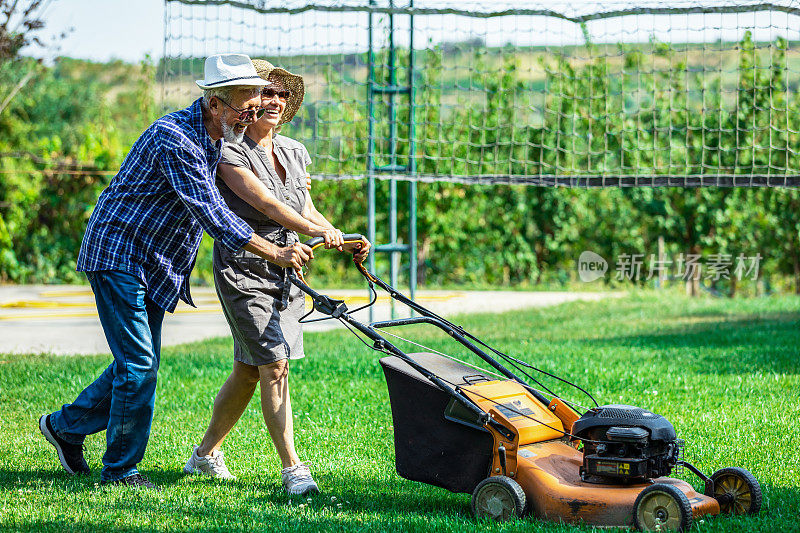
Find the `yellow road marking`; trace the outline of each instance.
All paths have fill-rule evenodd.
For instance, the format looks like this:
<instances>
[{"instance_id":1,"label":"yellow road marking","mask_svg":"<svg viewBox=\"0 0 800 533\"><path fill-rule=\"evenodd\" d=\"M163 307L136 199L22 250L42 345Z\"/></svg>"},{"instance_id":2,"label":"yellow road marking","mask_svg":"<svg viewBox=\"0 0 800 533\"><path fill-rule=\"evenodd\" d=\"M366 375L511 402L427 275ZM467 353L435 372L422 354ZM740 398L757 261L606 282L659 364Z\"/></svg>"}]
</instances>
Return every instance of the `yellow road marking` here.
<instances>
[{"instance_id":1,"label":"yellow road marking","mask_svg":"<svg viewBox=\"0 0 800 533\"><path fill-rule=\"evenodd\" d=\"M61 297L89 296L93 296L93 293L88 287L87 289L77 290L62 291L52 290L48 290L40 292L39 295L44 298Z\"/></svg>"},{"instance_id":2,"label":"yellow road marking","mask_svg":"<svg viewBox=\"0 0 800 533\"><path fill-rule=\"evenodd\" d=\"M0 304L0 308L27 308L40 309L74 308L95 309L94 303L17 301ZM98 316L96 310L77 312L22 314L0 314L0 321L64 318L85 318ZM204 314L221 313L221 308L216 300L206 300L196 303L210 307L193 308L188 306L177 308L173 314ZM444 301L463 296L463 292L445 295L427 295L416 300L421 303L428 301ZM369 301L366 296L345 296L330 294L332 298L344 299L347 304L358 305ZM383 303L392 300L387 296L379 296L377 301ZM312 307L311 299L306 299L305 309L309 311Z\"/></svg>"},{"instance_id":3,"label":"yellow road marking","mask_svg":"<svg viewBox=\"0 0 800 533\"><path fill-rule=\"evenodd\" d=\"M36 301L26 300L24 301L15 301L0 303L0 308L50 308L73 307L94 307L94 305L90 303L80 302L66 302L44 301Z\"/></svg>"},{"instance_id":4,"label":"yellow road marking","mask_svg":"<svg viewBox=\"0 0 800 533\"><path fill-rule=\"evenodd\" d=\"M76 312L53 313L24 314L4 315L0 315L0 320L25 320L47 318L74 318L97 317L98 313L96 311ZM175 314L199 314L220 313L221 309L219 306L214 308L186 308L176 309Z\"/></svg>"},{"instance_id":5,"label":"yellow road marking","mask_svg":"<svg viewBox=\"0 0 800 533\"><path fill-rule=\"evenodd\" d=\"M78 318L98 316L97 312L75 312L71 313L45 313L33 315L0 315L0 320L26 320L46 318Z\"/></svg>"}]
</instances>

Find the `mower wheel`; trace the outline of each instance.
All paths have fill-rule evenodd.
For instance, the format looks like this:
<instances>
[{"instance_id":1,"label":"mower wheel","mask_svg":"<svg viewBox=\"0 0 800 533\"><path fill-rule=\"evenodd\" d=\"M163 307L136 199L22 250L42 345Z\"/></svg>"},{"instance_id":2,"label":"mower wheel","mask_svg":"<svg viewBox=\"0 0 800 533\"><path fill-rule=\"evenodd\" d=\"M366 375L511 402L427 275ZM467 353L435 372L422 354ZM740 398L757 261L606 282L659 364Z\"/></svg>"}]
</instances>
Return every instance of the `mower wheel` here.
<instances>
[{"instance_id":1,"label":"mower wheel","mask_svg":"<svg viewBox=\"0 0 800 533\"><path fill-rule=\"evenodd\" d=\"M472 508L474 515L478 518L486 517L496 521L509 521L523 516L526 508L526 496L520 485L514 480L506 476L495 476L482 480L474 490L472 496Z\"/></svg>"},{"instance_id":2,"label":"mower wheel","mask_svg":"<svg viewBox=\"0 0 800 533\"><path fill-rule=\"evenodd\" d=\"M710 476L713 483L713 493L705 495L716 498L719 503L721 513L738 515L751 514L757 514L760 510L762 502L762 494L759 482L748 470L737 467L730 467L719 470Z\"/></svg>"},{"instance_id":3,"label":"mower wheel","mask_svg":"<svg viewBox=\"0 0 800 533\"><path fill-rule=\"evenodd\" d=\"M673 485L658 483L646 488L640 493L634 504L634 520L636 529L642 531L688 531L692 527L693 518L691 506L686 495Z\"/></svg>"}]
</instances>

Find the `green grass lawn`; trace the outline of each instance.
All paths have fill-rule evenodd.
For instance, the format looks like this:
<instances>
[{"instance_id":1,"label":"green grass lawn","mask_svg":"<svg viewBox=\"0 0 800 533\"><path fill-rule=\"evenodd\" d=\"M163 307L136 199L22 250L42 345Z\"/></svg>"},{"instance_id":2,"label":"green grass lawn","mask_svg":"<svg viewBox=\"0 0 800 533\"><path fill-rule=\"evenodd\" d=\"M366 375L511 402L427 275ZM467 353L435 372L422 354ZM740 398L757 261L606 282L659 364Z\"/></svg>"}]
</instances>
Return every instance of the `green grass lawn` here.
<instances>
[{"instance_id":1,"label":"green grass lawn","mask_svg":"<svg viewBox=\"0 0 800 533\"><path fill-rule=\"evenodd\" d=\"M297 443L302 458L311 461L323 494L307 499L290 499L279 489L279 464L255 400L223 446L228 464L239 480L224 484L181 474L182 466L206 427L214 396L231 367L231 340L222 339L164 349L152 436L141 470L165 489L159 493L98 488L104 434L87 438L87 456L94 473L88 478L72 478L62 471L51 448L37 430L37 417L73 399L109 362L109 356L75 357L0 355L0 530L23 531L242 531L303 531L336 530L391 531L586 531L592 529L528 520L502 525L474 521L469 510L469 496L401 479L394 471L391 412L377 356L345 331L305 335L308 357L292 365L292 387ZM603 403L627 403L646 407L668 417L687 444L687 458L709 472L725 466L742 466L752 471L762 484L765 501L760 516L743 518L719 517L696 522L695 531L800 531L800 425L800 298L784 297L727 301L645 293L620 299L503 314L463 316L458 321L479 336L514 355L578 381ZM422 327L398 333L459 355L444 336Z\"/></svg>"}]
</instances>

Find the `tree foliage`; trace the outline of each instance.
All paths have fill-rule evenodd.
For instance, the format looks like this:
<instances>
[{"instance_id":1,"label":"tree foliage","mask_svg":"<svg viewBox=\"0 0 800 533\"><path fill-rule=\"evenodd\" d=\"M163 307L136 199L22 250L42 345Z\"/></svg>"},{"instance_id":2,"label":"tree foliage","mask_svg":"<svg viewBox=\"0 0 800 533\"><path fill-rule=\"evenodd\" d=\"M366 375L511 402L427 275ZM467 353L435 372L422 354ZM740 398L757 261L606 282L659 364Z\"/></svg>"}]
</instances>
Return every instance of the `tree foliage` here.
<instances>
[{"instance_id":1,"label":"tree foliage","mask_svg":"<svg viewBox=\"0 0 800 533\"><path fill-rule=\"evenodd\" d=\"M444 106L442 67L446 46L420 52L416 95L415 163L420 174L602 174L622 169L633 176L775 173L800 166L798 153L784 147L799 145L800 99L785 78L787 42L779 37L766 60L747 34L739 44L735 102L723 101L716 87L723 82L711 73L692 72L682 55L653 43L657 59L672 66L668 70L646 69L640 48L619 46L623 70L610 76L608 54L589 54L591 60L575 61L565 56L541 57L547 91L541 116L520 117L517 97L527 89L514 51L473 46L471 64L488 68L489 55L500 55L498 75L470 78L470 90ZM626 254L654 254L660 238L670 259L685 254L763 255L760 276L800 287L800 192L795 189L739 188L629 188L583 189L461 184L442 181L418 184L419 279L426 285L465 283L485 286L563 284L576 278L576 260L582 251L591 250L613 261ZM81 235L97 197L139 133L154 119L153 65L96 64L62 58L52 67L35 66L32 60L21 59L0 64L0 91L6 95L30 68L38 69L29 88L0 113L0 205L0 280L22 282L72 281ZM346 98L341 71L326 72L331 98L305 104L313 120L296 121L285 133L315 146L312 172L364 173L368 143L363 128L369 112L365 101ZM315 181L311 190L318 208L347 232L366 232L366 195L363 181ZM397 101L398 159L387 157L391 123L382 119L375 121L377 165L409 162L409 101ZM338 254L321 254L314 274L326 280L356 279L355 273ZM210 242L205 240L194 271L199 278L211 281ZM407 224L408 187L399 183L400 228ZM378 209L378 242L388 241L386 209ZM378 180L377 206L388 206L389 184ZM738 289L733 280L714 280L718 289L732 293ZM379 69L376 82L389 83L388 71ZM397 84L408 83L402 70Z\"/></svg>"},{"instance_id":2,"label":"tree foliage","mask_svg":"<svg viewBox=\"0 0 800 533\"><path fill-rule=\"evenodd\" d=\"M75 271L77 255L83 232L100 191L106 186L136 137L154 116L152 68L147 62L140 66L131 66L120 62L100 65L61 57L53 67L36 67L30 58L0 65L0 79L9 80L18 79L22 71L37 68L27 89L19 93L0 116L0 277L0 281L29 282L77 281L82 279ZM6 90L9 85L0 81L0 90Z\"/></svg>"}]
</instances>

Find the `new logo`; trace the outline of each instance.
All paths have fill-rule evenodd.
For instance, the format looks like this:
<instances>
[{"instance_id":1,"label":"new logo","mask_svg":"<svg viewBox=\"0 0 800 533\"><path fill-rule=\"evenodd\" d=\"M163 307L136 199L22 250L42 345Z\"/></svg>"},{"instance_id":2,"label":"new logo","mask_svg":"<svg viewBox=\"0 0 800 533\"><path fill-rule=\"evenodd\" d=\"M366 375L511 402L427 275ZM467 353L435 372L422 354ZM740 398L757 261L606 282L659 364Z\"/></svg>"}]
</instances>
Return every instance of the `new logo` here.
<instances>
[{"instance_id":1,"label":"new logo","mask_svg":"<svg viewBox=\"0 0 800 533\"><path fill-rule=\"evenodd\" d=\"M578 271L580 279L584 282L591 282L603 277L608 269L608 263L602 256L590 251L583 251L578 258Z\"/></svg>"}]
</instances>

